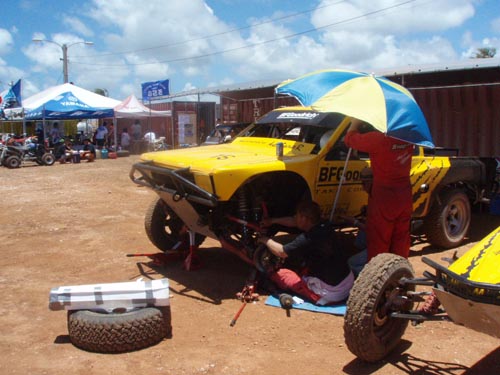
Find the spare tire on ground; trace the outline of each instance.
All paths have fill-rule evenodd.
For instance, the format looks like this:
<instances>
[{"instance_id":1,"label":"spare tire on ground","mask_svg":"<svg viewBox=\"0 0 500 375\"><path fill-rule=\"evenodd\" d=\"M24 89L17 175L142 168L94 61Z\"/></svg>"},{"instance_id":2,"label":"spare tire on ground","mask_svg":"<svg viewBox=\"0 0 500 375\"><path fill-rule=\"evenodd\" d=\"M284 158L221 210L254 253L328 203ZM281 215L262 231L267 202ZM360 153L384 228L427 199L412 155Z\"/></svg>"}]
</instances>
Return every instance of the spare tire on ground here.
<instances>
[{"instance_id":1,"label":"spare tire on ground","mask_svg":"<svg viewBox=\"0 0 500 375\"><path fill-rule=\"evenodd\" d=\"M131 153L127 150L120 150L116 151L116 156L119 157L128 157L130 154Z\"/></svg>"},{"instance_id":2,"label":"spare tire on ground","mask_svg":"<svg viewBox=\"0 0 500 375\"><path fill-rule=\"evenodd\" d=\"M68 317L67 321L70 340L75 346L88 351L104 353L122 353L142 349L158 343L163 339L171 336L171 321L170 306L165 307L149 307L136 309L128 312L118 313L97 312L88 310L74 310L68 311Z\"/></svg>"}]
</instances>

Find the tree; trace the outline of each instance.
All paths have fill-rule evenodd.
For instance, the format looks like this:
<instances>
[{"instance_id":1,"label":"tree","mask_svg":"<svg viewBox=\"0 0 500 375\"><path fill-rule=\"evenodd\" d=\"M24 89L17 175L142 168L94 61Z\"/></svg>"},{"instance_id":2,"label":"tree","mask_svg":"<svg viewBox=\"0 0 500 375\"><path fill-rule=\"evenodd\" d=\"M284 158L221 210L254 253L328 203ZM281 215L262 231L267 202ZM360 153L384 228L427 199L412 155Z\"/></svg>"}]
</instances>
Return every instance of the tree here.
<instances>
[{"instance_id":1,"label":"tree","mask_svg":"<svg viewBox=\"0 0 500 375\"><path fill-rule=\"evenodd\" d=\"M495 56L496 54L496 48L488 47L484 47L486 48L477 48L474 58L491 58Z\"/></svg>"},{"instance_id":2,"label":"tree","mask_svg":"<svg viewBox=\"0 0 500 375\"><path fill-rule=\"evenodd\" d=\"M108 90L106 89L99 88L95 88L94 91L94 93L104 96L108 96Z\"/></svg>"}]
</instances>

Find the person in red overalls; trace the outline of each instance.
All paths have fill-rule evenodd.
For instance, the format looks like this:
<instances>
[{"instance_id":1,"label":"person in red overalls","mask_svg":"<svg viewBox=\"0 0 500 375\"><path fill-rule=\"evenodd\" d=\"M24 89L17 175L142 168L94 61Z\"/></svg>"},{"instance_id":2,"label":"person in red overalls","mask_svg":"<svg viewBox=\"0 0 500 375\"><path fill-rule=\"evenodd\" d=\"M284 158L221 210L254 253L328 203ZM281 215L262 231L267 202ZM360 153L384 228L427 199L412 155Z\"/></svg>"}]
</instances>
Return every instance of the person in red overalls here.
<instances>
[{"instance_id":1,"label":"person in red overalls","mask_svg":"<svg viewBox=\"0 0 500 375\"><path fill-rule=\"evenodd\" d=\"M345 144L350 147L369 154L373 173L373 183L367 209L366 228L368 255L368 261L380 253L393 253L408 258L410 247L410 223L412 212L412 189L410 179L410 172L413 149L413 145L409 143L390 137L372 128L367 132L359 132L360 128L364 123L357 119L353 119L344 140Z\"/></svg>"}]
</instances>

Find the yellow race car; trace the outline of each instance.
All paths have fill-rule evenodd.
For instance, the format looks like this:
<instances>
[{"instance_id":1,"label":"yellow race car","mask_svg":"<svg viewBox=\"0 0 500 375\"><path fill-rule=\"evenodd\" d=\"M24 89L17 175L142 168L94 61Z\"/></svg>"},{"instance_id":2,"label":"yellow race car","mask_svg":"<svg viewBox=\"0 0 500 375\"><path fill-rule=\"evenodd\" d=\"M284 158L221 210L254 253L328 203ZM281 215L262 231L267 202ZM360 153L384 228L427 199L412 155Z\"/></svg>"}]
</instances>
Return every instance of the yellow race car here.
<instances>
[{"instance_id":1,"label":"yellow race car","mask_svg":"<svg viewBox=\"0 0 500 375\"><path fill-rule=\"evenodd\" d=\"M227 143L147 153L131 168L130 177L134 183L154 190L158 195L152 202L145 216L145 231L152 243L163 252L201 244L206 237L218 240L223 248L234 253L252 266L259 257L257 239L260 232L259 224L265 216L276 217L294 215L297 203L301 200L312 199L320 205L324 217L342 226L340 216L358 216L369 198L362 186L361 171L370 164L369 155L349 150L343 140L352 119L338 113L324 113L305 107L286 107L273 110L244 129ZM484 192L490 191L489 182L494 174L493 161L475 157L452 156L447 149L427 149L415 147L410 175L413 194L413 209L412 232L417 236L425 236L428 243L440 248L452 248L460 245L469 230L472 207L484 199ZM274 226L271 231L288 231L288 228Z\"/></svg>"},{"instance_id":2,"label":"yellow race car","mask_svg":"<svg viewBox=\"0 0 500 375\"><path fill-rule=\"evenodd\" d=\"M417 323L432 320L448 320L483 333L500 338L500 226L460 257L447 268L423 256L422 261L433 268L435 273L424 271L424 278L414 278L414 272L408 260L393 254L381 254L373 258L362 271L356 281L348 299L344 327L345 340L350 351L364 361L375 362L386 356L399 342L410 320ZM413 309L414 303L421 301L429 292L415 292L416 285L430 285L443 307L437 315L424 315Z\"/></svg>"}]
</instances>

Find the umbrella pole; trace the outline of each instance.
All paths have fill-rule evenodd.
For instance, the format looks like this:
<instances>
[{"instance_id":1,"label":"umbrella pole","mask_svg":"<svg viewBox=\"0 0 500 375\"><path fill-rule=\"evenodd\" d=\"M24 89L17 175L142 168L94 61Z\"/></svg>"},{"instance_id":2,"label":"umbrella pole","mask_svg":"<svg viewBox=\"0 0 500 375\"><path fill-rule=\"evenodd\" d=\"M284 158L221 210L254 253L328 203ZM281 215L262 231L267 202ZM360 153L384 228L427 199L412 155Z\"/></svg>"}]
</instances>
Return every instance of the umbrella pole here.
<instances>
[{"instance_id":1,"label":"umbrella pole","mask_svg":"<svg viewBox=\"0 0 500 375\"><path fill-rule=\"evenodd\" d=\"M344 181L345 176L347 169L348 163L351 155L352 149L353 148L349 148L345 162L344 167L342 174L336 194L334 202L330 216L330 222L334 221L333 220L333 217L338 201L340 194L341 188Z\"/></svg>"}]
</instances>

